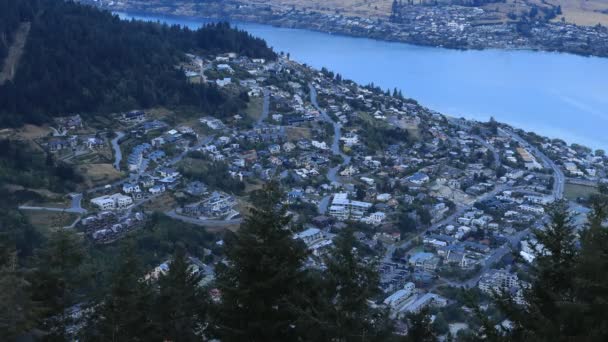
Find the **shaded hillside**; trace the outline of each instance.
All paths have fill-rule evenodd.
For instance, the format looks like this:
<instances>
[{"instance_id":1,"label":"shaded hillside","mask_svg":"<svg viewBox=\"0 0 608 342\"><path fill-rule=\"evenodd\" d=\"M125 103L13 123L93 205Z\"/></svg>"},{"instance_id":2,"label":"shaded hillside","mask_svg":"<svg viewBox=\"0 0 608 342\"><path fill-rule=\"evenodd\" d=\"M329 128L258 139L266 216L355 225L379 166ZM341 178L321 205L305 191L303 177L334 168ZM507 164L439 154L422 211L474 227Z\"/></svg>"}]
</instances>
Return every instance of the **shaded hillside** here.
<instances>
[{"instance_id":1,"label":"shaded hillside","mask_svg":"<svg viewBox=\"0 0 608 342\"><path fill-rule=\"evenodd\" d=\"M11 11L0 11L0 21L7 31L13 31L23 19L22 11L12 9L21 7L30 8L29 12L38 14L32 21L30 35L14 79L0 86L0 124L4 126L16 126L27 122L34 123L46 122L50 117L76 112L83 113L98 113L159 105L168 106L193 106L203 111L228 112L239 106L239 101L213 87L189 84L182 71L175 68L186 52L235 52L252 57L272 59L276 56L263 40L254 38L244 31L235 30L225 23L213 24L195 31L175 26L121 20L116 16L91 7L69 2L50 0L16 0L4 5Z\"/></svg>"}]
</instances>

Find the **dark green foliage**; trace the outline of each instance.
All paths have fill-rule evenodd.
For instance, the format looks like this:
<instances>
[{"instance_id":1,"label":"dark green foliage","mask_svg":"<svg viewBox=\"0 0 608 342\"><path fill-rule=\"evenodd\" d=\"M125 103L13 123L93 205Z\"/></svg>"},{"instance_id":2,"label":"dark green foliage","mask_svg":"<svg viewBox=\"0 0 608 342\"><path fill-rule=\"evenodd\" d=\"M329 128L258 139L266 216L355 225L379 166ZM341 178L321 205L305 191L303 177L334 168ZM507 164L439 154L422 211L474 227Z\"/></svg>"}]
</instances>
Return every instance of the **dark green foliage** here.
<instances>
[{"instance_id":1,"label":"dark green foliage","mask_svg":"<svg viewBox=\"0 0 608 342\"><path fill-rule=\"evenodd\" d=\"M141 272L132 244L124 244L120 255L121 261L119 266L112 276L112 283L107 294L100 303L92 308L92 314L88 318L83 334L84 340L91 341L151 341L160 339L160 330L152 318L154 299L153 289L149 283L141 280Z\"/></svg>"},{"instance_id":2,"label":"dark green foliage","mask_svg":"<svg viewBox=\"0 0 608 342\"><path fill-rule=\"evenodd\" d=\"M325 277L326 298L328 318L328 335L332 336L332 340L341 341L384 341L390 334L390 326L387 313L370 307L369 300L379 293L378 280L378 275L373 264L366 263L354 248L356 241L351 230L347 230L335 239L335 246L326 260L327 270Z\"/></svg>"},{"instance_id":3,"label":"dark green foliage","mask_svg":"<svg viewBox=\"0 0 608 342\"><path fill-rule=\"evenodd\" d=\"M298 320L294 308L298 290L303 288L304 273L302 266L305 255L305 249L293 239L291 230L287 226L289 220L283 208L277 207L280 197L280 193L275 184L269 184L258 196L257 207L252 210L236 234L225 238L227 263L217 270L217 284L223 297L214 324L222 341L295 341L296 332L294 323Z\"/></svg>"},{"instance_id":4,"label":"dark green foliage","mask_svg":"<svg viewBox=\"0 0 608 342\"><path fill-rule=\"evenodd\" d=\"M206 324L206 319L208 303L206 294L199 285L202 278L200 274L192 272L189 265L183 248L177 248L170 265L168 273L159 279L159 291L156 312L163 339L175 341L198 341L201 339L200 335Z\"/></svg>"},{"instance_id":5,"label":"dark green foliage","mask_svg":"<svg viewBox=\"0 0 608 342\"><path fill-rule=\"evenodd\" d=\"M28 2L24 2L13 0L0 0L0 25L0 62L6 57L10 45L13 41L13 36L18 26L22 22L31 20L33 16L33 11ZM0 63L0 68L4 63Z\"/></svg>"},{"instance_id":6,"label":"dark green foliage","mask_svg":"<svg viewBox=\"0 0 608 342\"><path fill-rule=\"evenodd\" d=\"M429 313L424 310L422 312L410 314L407 318L408 326L408 334L404 341L419 342L433 342L438 341L437 336L432 326Z\"/></svg>"},{"instance_id":7,"label":"dark green foliage","mask_svg":"<svg viewBox=\"0 0 608 342\"><path fill-rule=\"evenodd\" d=\"M232 29L227 23L211 24L196 31L181 27L133 21L123 21L110 13L71 2L48 0L17 0L18 4L29 4L39 14L33 21L27 44L15 79L0 86L0 125L19 125L25 122L38 123L47 121L49 117L77 112L95 113L143 108L160 105L167 106L190 106L203 111L212 111L221 114L235 111L242 102L237 96L231 97L213 86L189 84L183 72L175 66L184 59L184 52L235 52L254 57L274 58L274 54L262 40L252 37L245 32ZM0 22L4 22L4 16L12 14L0 12Z\"/></svg>"},{"instance_id":8,"label":"dark green foliage","mask_svg":"<svg viewBox=\"0 0 608 342\"><path fill-rule=\"evenodd\" d=\"M10 192L5 189L0 189L0 266L12 258L11 252L15 251L20 258L32 256L36 248L39 247L42 240L41 234L33 227L29 223L27 219L21 212L17 210L16 204L33 198L37 198L38 194L33 192L25 191Z\"/></svg>"},{"instance_id":9,"label":"dark green foliage","mask_svg":"<svg viewBox=\"0 0 608 342\"><path fill-rule=\"evenodd\" d=\"M214 189L219 189L226 192L239 195L242 194L245 188L245 184L237 179L230 176L228 165L224 162L209 161L205 159L204 161L195 161L192 165L182 166L179 169L182 174L189 179L201 181Z\"/></svg>"},{"instance_id":10,"label":"dark green foliage","mask_svg":"<svg viewBox=\"0 0 608 342\"><path fill-rule=\"evenodd\" d=\"M73 321L67 309L78 302L77 290L82 288L87 278L81 268L85 254L81 243L75 233L62 230L52 234L45 246L36 254L34 268L31 272L29 279L31 283L32 299L36 304L39 315L38 325L46 331L48 339L60 341L68 339L69 334L67 328Z\"/></svg>"},{"instance_id":11,"label":"dark green foliage","mask_svg":"<svg viewBox=\"0 0 608 342\"><path fill-rule=\"evenodd\" d=\"M593 210L590 214L588 227L580 233L580 245L565 205L560 201L550 209L551 223L543 230L534 231L539 243L544 247L536 252L536 260L531 272L532 280L531 288L525 291L526 306L516 306L509 297L502 297L498 302L499 306L513 323L513 327L503 339L507 340L546 341L550 340L559 341L581 340L602 341L608 339L608 320L605 314L608 301L608 258L608 248L606 244L608 234L603 224L608 216L608 199L604 194L593 198ZM492 331L491 325L487 324L487 336L494 336L497 340L499 335Z\"/></svg>"},{"instance_id":12,"label":"dark green foliage","mask_svg":"<svg viewBox=\"0 0 608 342\"><path fill-rule=\"evenodd\" d=\"M8 251L11 257L0 264L0 336L12 340L28 331L33 325L32 309L34 305L31 300L29 290L29 284L26 280L17 264L17 254L13 251Z\"/></svg>"},{"instance_id":13,"label":"dark green foliage","mask_svg":"<svg viewBox=\"0 0 608 342\"><path fill-rule=\"evenodd\" d=\"M38 150L23 142L12 140L4 139L0 141L0 183L20 185L27 188L44 188L61 193L67 191L75 189L77 183L82 182L82 177L76 173L72 166L64 163L57 163L53 162L49 164L47 156L44 152Z\"/></svg>"}]
</instances>

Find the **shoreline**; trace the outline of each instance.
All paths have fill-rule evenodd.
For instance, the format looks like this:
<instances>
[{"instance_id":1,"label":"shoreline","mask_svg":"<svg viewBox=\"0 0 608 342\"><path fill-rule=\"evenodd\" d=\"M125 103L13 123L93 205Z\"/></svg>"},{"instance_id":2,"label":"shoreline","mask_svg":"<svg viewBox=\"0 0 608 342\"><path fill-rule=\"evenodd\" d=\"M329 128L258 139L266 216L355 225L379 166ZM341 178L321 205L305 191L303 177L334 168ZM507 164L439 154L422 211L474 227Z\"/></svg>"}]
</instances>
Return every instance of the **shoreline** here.
<instances>
[{"instance_id":1,"label":"shoreline","mask_svg":"<svg viewBox=\"0 0 608 342\"><path fill-rule=\"evenodd\" d=\"M356 17L341 17L338 24L335 16L316 12L312 13L288 12L281 14L268 14L253 12L245 14L226 10L220 11L211 7L199 12L189 11L179 8L172 10L166 7L148 7L144 8L123 3L119 6L100 6L96 3L89 3L112 12L123 12L144 15L164 16L174 18L238 22L271 26L277 28L300 29L327 34L389 42L408 44L416 46L439 48L460 51L477 51L494 50L563 53L584 57L608 58L608 29L551 22L533 24L533 29L551 31L549 37L554 39L573 30L583 30L587 35L576 31L576 38L558 38L562 48L551 46L557 43L542 36L535 37L507 32L510 36L503 37L494 32L481 34L475 31L458 33L450 32L451 36L446 34L427 34L425 24L420 24L422 32L407 33L408 27L395 23L378 19L364 19ZM340 22L357 20L373 27L367 30L361 26L349 27ZM514 23L485 25L486 28L505 30L512 30ZM475 35L475 39L466 40L466 35ZM592 42L589 31L593 31L593 37L597 40ZM588 40L583 44L583 37ZM477 28L483 26L472 26Z\"/></svg>"},{"instance_id":2,"label":"shoreline","mask_svg":"<svg viewBox=\"0 0 608 342\"><path fill-rule=\"evenodd\" d=\"M202 25L213 22L229 20L226 18L193 17L181 15L158 13L153 13L138 11L114 11L113 13L118 15L125 20L134 17L144 17L143 20L147 17L154 21L163 22L165 18L170 21L187 21L186 25ZM499 121L506 124L515 129L520 129L527 132L537 132L544 136L565 141L569 144L574 143L590 147L594 149L605 147L600 143L594 143L571 136L567 137L549 132L545 132L531 126L521 125L516 124L505 118L498 118ZM472 121L485 122L479 115L467 112L461 113L457 113L443 110L439 107L433 106L423 101L417 96L411 97L420 103L421 105L431 110L446 116L457 118L463 117ZM525 52L560 55L562 54L569 55L573 57L583 57L577 55L560 52L525 49L501 49L494 48L482 50L471 50L472 51L495 51L499 52L503 51ZM290 30L301 30L325 34L327 34L319 31L295 28L278 27L270 25L258 23L254 23L230 19L230 23L238 27L242 24L245 25L257 25L281 29L282 28ZM353 39L367 39L371 41L378 41L370 38L358 37L353 37L341 34L331 34ZM409 45L415 47L438 49L437 47L420 46L412 44L397 42L389 42L391 43ZM438 48L440 49L465 52L469 50L458 49ZM491 113L487 113L488 118L494 115ZM363 84L359 79L358 83ZM594 57L598 59L602 57ZM385 41L380 41L386 43Z\"/></svg>"}]
</instances>

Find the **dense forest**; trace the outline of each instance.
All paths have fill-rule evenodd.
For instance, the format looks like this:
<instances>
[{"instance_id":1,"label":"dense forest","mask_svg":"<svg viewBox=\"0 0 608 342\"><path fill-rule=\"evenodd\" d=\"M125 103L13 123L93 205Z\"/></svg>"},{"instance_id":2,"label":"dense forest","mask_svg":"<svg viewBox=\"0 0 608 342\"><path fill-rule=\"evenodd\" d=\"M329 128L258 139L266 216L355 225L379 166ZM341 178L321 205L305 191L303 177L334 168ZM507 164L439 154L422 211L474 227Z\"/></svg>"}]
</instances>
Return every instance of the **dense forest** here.
<instances>
[{"instance_id":1,"label":"dense forest","mask_svg":"<svg viewBox=\"0 0 608 342\"><path fill-rule=\"evenodd\" d=\"M2 60L6 57L9 47L13 40L14 33L20 22L31 20L32 12L25 2L21 2L13 0L0 0L0 60Z\"/></svg>"},{"instance_id":2,"label":"dense forest","mask_svg":"<svg viewBox=\"0 0 608 342\"><path fill-rule=\"evenodd\" d=\"M277 57L263 40L253 37L247 33L232 28L226 23L210 24L195 31L183 27L133 21L124 21L108 12L71 2L48 0L0 0L0 52L6 50L14 27L24 20L31 20L32 24L27 43L14 80L5 82L0 88L0 126L16 126L26 123L43 123L53 116L59 116L71 113L102 113L161 105L166 106L191 106L203 111L232 112L243 101L212 86L189 84L182 71L176 68L186 52L216 53L235 52L252 57L271 59Z\"/></svg>"}]
</instances>

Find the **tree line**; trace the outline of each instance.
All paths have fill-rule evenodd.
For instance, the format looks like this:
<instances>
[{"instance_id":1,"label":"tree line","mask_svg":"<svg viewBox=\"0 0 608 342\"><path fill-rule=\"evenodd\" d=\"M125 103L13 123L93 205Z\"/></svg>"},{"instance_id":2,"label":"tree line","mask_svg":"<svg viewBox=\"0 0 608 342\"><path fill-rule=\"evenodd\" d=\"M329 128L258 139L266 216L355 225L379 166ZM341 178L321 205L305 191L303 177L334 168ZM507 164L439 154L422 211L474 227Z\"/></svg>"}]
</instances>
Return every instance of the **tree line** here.
<instances>
[{"instance_id":1,"label":"tree line","mask_svg":"<svg viewBox=\"0 0 608 342\"><path fill-rule=\"evenodd\" d=\"M38 0L22 0L10 1L2 0L0 4L0 9L6 8L10 10L0 12L0 47L4 36L3 31L11 31L27 16L31 16L32 26L15 78L0 85L0 126L16 126L26 123L44 123L54 116L60 116L72 113L86 113L97 114L136 108L146 108L154 106L189 106L204 112L235 112L244 101L213 86L189 84L182 70L175 66L186 59L184 53L215 53L232 52L251 57L274 59L276 55L263 40L253 37L246 32L235 29L226 23L213 23L196 30L175 25L171 26L165 24L122 20L111 13L70 1ZM29 10L17 10L23 7Z\"/></svg>"},{"instance_id":2,"label":"tree line","mask_svg":"<svg viewBox=\"0 0 608 342\"><path fill-rule=\"evenodd\" d=\"M408 336L395 336L393 323L386 310L371 304L380 295L375 264L358 252L352 230L346 229L338 235L322 269L307 267L308 252L302 243L294 239L286 209L280 205L282 192L272 183L253 195L255 203L239 230L224 236L223 262L217 264L215 271L216 278L210 287L200 287L201 275L192 272L188 254L191 247L185 241L175 244L168 270L156 281L145 281L146 268L142 264L133 240L125 242L108 284L97 296L87 295L86 278L95 277L95 269L85 268L82 262L85 250L75 234L67 231L57 232L40 248L23 262L14 248L3 243L1 251L0 303L5 306L0 312L0 334L10 339L27 335L46 340L62 341L78 338L84 341L190 341L216 338L228 341L438 341L438 335L426 312L408 316ZM605 315L608 280L608 248L605 243L608 234L604 225L608 214L608 190L593 199L587 227L577 233L564 202L558 202L549 209L551 221L544 228L533 231L537 240L536 260L530 270L531 286L525 289L526 305L518 305L506 294L497 294L494 304L512 324L507 329L490 320L473 301L467 305L478 315L479 326L458 338L471 341L541 341L604 340L608 335L608 320Z\"/></svg>"}]
</instances>

